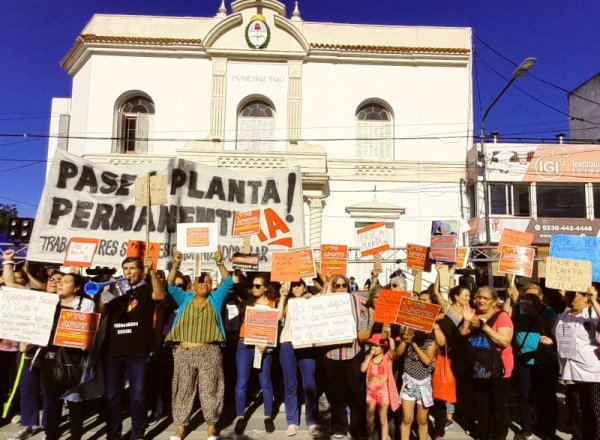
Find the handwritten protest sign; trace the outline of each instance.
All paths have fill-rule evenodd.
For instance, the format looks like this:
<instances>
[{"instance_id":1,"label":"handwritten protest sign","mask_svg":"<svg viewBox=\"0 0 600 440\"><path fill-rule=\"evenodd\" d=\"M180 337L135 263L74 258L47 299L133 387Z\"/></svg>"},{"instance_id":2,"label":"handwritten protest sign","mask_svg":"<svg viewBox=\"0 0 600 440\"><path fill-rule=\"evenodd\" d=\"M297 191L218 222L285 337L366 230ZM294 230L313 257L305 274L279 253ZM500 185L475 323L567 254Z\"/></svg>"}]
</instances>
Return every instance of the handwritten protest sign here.
<instances>
[{"instance_id":1,"label":"handwritten protest sign","mask_svg":"<svg viewBox=\"0 0 600 440\"><path fill-rule=\"evenodd\" d=\"M407 268L417 270L428 272L431 270L431 265L429 259L429 247L415 244L407 244L406 255L407 253Z\"/></svg>"},{"instance_id":2,"label":"handwritten protest sign","mask_svg":"<svg viewBox=\"0 0 600 440\"><path fill-rule=\"evenodd\" d=\"M503 245L500 251L500 256L498 270L501 273L511 274L528 277L532 277L534 258L535 260L535 249L528 247L508 245Z\"/></svg>"},{"instance_id":3,"label":"handwritten protest sign","mask_svg":"<svg viewBox=\"0 0 600 440\"><path fill-rule=\"evenodd\" d=\"M244 324L245 328L245 336L244 341L246 345L265 345L271 347L277 346L278 322L278 313L277 309L258 307L246 307Z\"/></svg>"},{"instance_id":4,"label":"handwritten protest sign","mask_svg":"<svg viewBox=\"0 0 600 440\"><path fill-rule=\"evenodd\" d=\"M446 262L456 262L457 235L435 235L431 237L431 246L430 255L432 260Z\"/></svg>"},{"instance_id":5,"label":"handwritten protest sign","mask_svg":"<svg viewBox=\"0 0 600 440\"><path fill-rule=\"evenodd\" d=\"M271 280L276 281L285 282L289 281L291 282L300 280L300 264L301 256L299 252L274 252L272 255Z\"/></svg>"},{"instance_id":6,"label":"handwritten protest sign","mask_svg":"<svg viewBox=\"0 0 600 440\"><path fill-rule=\"evenodd\" d=\"M290 327L292 338L292 343L295 348L306 347L316 345L329 345L348 342L352 342L357 336L357 328L355 318L352 312L352 302L354 298L349 294L330 294L311 297L310 299L288 299L288 313L287 317L290 321Z\"/></svg>"},{"instance_id":7,"label":"handwritten protest sign","mask_svg":"<svg viewBox=\"0 0 600 440\"><path fill-rule=\"evenodd\" d=\"M252 210L254 211L242 212L236 212L234 222L233 236L238 237L257 234L260 232L260 210Z\"/></svg>"},{"instance_id":8,"label":"handwritten protest sign","mask_svg":"<svg viewBox=\"0 0 600 440\"><path fill-rule=\"evenodd\" d=\"M600 237L575 236L569 235L552 235L550 243L550 249L549 256L553 257L578 260L584 260L591 261L592 265L592 280L600 283Z\"/></svg>"},{"instance_id":9,"label":"handwritten protest sign","mask_svg":"<svg viewBox=\"0 0 600 440\"><path fill-rule=\"evenodd\" d=\"M73 347L88 350L93 344L101 315L98 313L89 313L72 310L63 309L61 310L54 338L53 344L57 346Z\"/></svg>"},{"instance_id":10,"label":"handwritten protest sign","mask_svg":"<svg viewBox=\"0 0 600 440\"><path fill-rule=\"evenodd\" d=\"M374 255L390 249L388 242L386 227L384 222L379 222L364 227L357 230L356 241L362 256Z\"/></svg>"},{"instance_id":11,"label":"handwritten protest sign","mask_svg":"<svg viewBox=\"0 0 600 440\"><path fill-rule=\"evenodd\" d=\"M149 243L149 253L146 252L146 241L130 240L127 243L127 252L126 257L133 257L144 258L148 253L152 257L153 263L153 270L156 270L159 258L160 247L160 243L156 243L152 242Z\"/></svg>"},{"instance_id":12,"label":"handwritten protest sign","mask_svg":"<svg viewBox=\"0 0 600 440\"><path fill-rule=\"evenodd\" d=\"M373 321L387 324L395 322L401 299L404 297L411 297L409 292L395 291L388 289L379 290Z\"/></svg>"},{"instance_id":13,"label":"handwritten protest sign","mask_svg":"<svg viewBox=\"0 0 600 440\"><path fill-rule=\"evenodd\" d=\"M413 329L430 333L437 318L440 309L439 305L432 304L414 300L408 297L403 297L400 302L398 313L396 319L396 323Z\"/></svg>"},{"instance_id":14,"label":"handwritten protest sign","mask_svg":"<svg viewBox=\"0 0 600 440\"><path fill-rule=\"evenodd\" d=\"M214 251L217 247L217 229L215 223L179 223L177 226L177 249L182 252L198 253Z\"/></svg>"},{"instance_id":15,"label":"handwritten protest sign","mask_svg":"<svg viewBox=\"0 0 600 440\"><path fill-rule=\"evenodd\" d=\"M101 240L93 238L73 237L70 240L65 253L64 266L91 267L96 250Z\"/></svg>"},{"instance_id":16,"label":"handwritten protest sign","mask_svg":"<svg viewBox=\"0 0 600 440\"><path fill-rule=\"evenodd\" d=\"M546 261L546 279L545 283L546 287L560 290L586 292L588 288L592 285L592 264L590 261L563 259L552 257L548 257Z\"/></svg>"},{"instance_id":17,"label":"handwritten protest sign","mask_svg":"<svg viewBox=\"0 0 600 440\"><path fill-rule=\"evenodd\" d=\"M53 323L56 306L60 300L59 295L36 291L6 287L1 287L0 292L0 339L8 339L40 346L44 346L48 344Z\"/></svg>"},{"instance_id":18,"label":"handwritten protest sign","mask_svg":"<svg viewBox=\"0 0 600 440\"><path fill-rule=\"evenodd\" d=\"M321 275L336 274L345 275L347 270L348 252L348 247L345 245L335 245L321 244Z\"/></svg>"},{"instance_id":19,"label":"handwritten protest sign","mask_svg":"<svg viewBox=\"0 0 600 440\"><path fill-rule=\"evenodd\" d=\"M523 232L515 230L509 228L505 228L502 233L501 239L498 245L498 250L501 251L503 245L509 245L527 247L531 246L534 237L533 233L527 232Z\"/></svg>"}]
</instances>

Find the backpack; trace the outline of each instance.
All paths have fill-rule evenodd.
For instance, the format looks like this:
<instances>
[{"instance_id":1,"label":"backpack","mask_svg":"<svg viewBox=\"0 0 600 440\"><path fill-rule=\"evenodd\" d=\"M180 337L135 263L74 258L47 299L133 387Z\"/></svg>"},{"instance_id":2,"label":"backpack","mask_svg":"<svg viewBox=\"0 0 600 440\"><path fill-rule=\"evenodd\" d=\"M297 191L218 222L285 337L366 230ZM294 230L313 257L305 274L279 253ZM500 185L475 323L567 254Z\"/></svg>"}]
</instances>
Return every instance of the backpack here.
<instances>
[{"instance_id":1,"label":"backpack","mask_svg":"<svg viewBox=\"0 0 600 440\"><path fill-rule=\"evenodd\" d=\"M504 367L501 356L501 349L480 329L476 329L468 336L469 348L472 356L473 364L473 377L476 379L501 379L504 375ZM493 326L502 311L500 311L495 314L487 321L487 325Z\"/></svg>"}]
</instances>

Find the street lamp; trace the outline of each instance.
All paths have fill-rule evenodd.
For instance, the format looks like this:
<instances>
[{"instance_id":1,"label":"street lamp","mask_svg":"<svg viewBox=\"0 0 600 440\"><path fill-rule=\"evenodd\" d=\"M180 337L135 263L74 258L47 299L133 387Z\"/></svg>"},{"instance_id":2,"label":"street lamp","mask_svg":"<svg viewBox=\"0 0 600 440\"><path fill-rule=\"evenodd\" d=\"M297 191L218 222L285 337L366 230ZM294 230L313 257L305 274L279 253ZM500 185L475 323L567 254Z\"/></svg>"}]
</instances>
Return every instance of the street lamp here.
<instances>
[{"instance_id":1,"label":"street lamp","mask_svg":"<svg viewBox=\"0 0 600 440\"><path fill-rule=\"evenodd\" d=\"M487 108L484 112L480 124L480 153L482 174L482 182L484 194L485 239L485 243L488 248L491 244L490 219L489 194L485 156L485 149L484 145L485 139L485 122L491 110L515 81L527 73L530 68L534 66L537 61L536 58L529 57L522 62L513 73L510 79L504 87ZM493 288L493 277L491 259L491 252L490 252L488 264L488 285Z\"/></svg>"}]
</instances>

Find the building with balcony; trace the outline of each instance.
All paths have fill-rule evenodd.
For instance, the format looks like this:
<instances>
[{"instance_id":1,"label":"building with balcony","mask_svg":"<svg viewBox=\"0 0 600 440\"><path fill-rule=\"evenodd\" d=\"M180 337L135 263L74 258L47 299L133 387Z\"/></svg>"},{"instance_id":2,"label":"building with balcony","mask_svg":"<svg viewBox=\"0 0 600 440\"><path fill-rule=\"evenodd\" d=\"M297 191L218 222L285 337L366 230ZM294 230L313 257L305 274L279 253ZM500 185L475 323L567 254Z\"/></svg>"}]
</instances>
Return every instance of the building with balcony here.
<instances>
[{"instance_id":1,"label":"building with balcony","mask_svg":"<svg viewBox=\"0 0 600 440\"><path fill-rule=\"evenodd\" d=\"M89 160L117 164L140 164L177 157L209 165L244 170L301 166L307 244L315 247L322 243L354 245L355 228L384 219L392 248L411 242L429 244L431 220L467 218L463 184L466 178L466 159L472 127L471 28L372 25L305 21L297 5L289 16L283 3L275 0L236 0L227 9L223 1L213 17L178 17L94 15L60 63L73 81L72 96L53 99L51 133L49 157L62 148ZM348 269L359 279L370 271L369 265Z\"/></svg>"}]
</instances>

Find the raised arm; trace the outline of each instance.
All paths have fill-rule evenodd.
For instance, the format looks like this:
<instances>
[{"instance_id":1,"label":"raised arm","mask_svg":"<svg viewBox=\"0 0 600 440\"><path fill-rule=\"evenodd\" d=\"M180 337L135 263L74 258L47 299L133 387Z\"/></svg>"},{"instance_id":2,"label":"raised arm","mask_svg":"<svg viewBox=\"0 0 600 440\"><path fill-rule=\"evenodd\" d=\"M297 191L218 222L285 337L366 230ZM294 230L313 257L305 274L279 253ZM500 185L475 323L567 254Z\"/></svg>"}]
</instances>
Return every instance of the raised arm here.
<instances>
[{"instance_id":1,"label":"raised arm","mask_svg":"<svg viewBox=\"0 0 600 440\"><path fill-rule=\"evenodd\" d=\"M285 315L287 305L287 301L289 293L289 289L290 283L283 283L279 290L281 297L278 304L278 320L283 322Z\"/></svg>"},{"instance_id":2,"label":"raised arm","mask_svg":"<svg viewBox=\"0 0 600 440\"><path fill-rule=\"evenodd\" d=\"M213 257L214 261L215 261L222 279L226 279L230 276L230 272L229 271L225 265L222 259L222 255L221 250L217 249L214 254Z\"/></svg>"},{"instance_id":3,"label":"raised arm","mask_svg":"<svg viewBox=\"0 0 600 440\"><path fill-rule=\"evenodd\" d=\"M144 266L149 274L152 285L152 299L155 301L160 301L164 299L166 295L165 287L161 280L158 277L156 273L153 269L153 261L151 256L147 255L144 259Z\"/></svg>"},{"instance_id":4,"label":"raised arm","mask_svg":"<svg viewBox=\"0 0 600 440\"><path fill-rule=\"evenodd\" d=\"M167 284L174 284L180 267L183 259L183 254L175 248L173 250L173 263L169 272L167 279Z\"/></svg>"},{"instance_id":5,"label":"raised arm","mask_svg":"<svg viewBox=\"0 0 600 440\"><path fill-rule=\"evenodd\" d=\"M29 281L30 286L38 290L42 291L46 291L46 283L44 283L37 279L33 274L29 272L27 262L26 262L23 267L23 271L27 274Z\"/></svg>"},{"instance_id":6,"label":"raised arm","mask_svg":"<svg viewBox=\"0 0 600 440\"><path fill-rule=\"evenodd\" d=\"M513 286L507 287L507 293L505 297L505 300L502 306L502 310L506 312L511 316L513 310L512 306L517 303L519 296L519 292L517 288Z\"/></svg>"},{"instance_id":7,"label":"raised arm","mask_svg":"<svg viewBox=\"0 0 600 440\"><path fill-rule=\"evenodd\" d=\"M443 263L439 262L436 262L435 266L437 273L435 282L433 286L433 292L439 304L444 312L448 311L449 304L448 302L441 293L440 288L440 281L439 266L443 266Z\"/></svg>"},{"instance_id":8,"label":"raised arm","mask_svg":"<svg viewBox=\"0 0 600 440\"><path fill-rule=\"evenodd\" d=\"M8 249L3 252L3 275L6 286L10 287L19 288L23 288L25 287L15 282L14 271L14 263L13 259L15 253L13 249Z\"/></svg>"}]
</instances>

